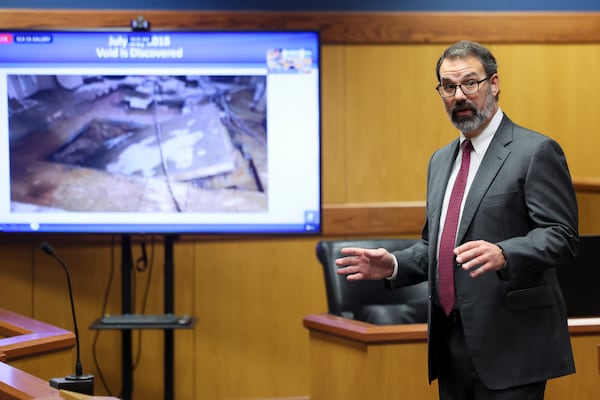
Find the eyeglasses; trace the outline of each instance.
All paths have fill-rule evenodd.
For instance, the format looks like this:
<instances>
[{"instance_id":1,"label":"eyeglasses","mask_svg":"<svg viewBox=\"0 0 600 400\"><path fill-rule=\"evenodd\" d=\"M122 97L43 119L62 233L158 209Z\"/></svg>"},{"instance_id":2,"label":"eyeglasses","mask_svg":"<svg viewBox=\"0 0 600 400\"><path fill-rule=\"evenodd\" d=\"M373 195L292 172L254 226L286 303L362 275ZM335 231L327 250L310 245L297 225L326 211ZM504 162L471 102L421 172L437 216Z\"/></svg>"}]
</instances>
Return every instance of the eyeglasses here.
<instances>
[{"instance_id":1,"label":"eyeglasses","mask_svg":"<svg viewBox=\"0 0 600 400\"><path fill-rule=\"evenodd\" d=\"M455 95L457 88L460 88L464 95L476 94L479 90L479 85L483 82L491 78L491 75L485 78L478 81L473 79L467 80L460 84L449 83L441 84L436 85L436 89L442 98L451 97Z\"/></svg>"}]
</instances>

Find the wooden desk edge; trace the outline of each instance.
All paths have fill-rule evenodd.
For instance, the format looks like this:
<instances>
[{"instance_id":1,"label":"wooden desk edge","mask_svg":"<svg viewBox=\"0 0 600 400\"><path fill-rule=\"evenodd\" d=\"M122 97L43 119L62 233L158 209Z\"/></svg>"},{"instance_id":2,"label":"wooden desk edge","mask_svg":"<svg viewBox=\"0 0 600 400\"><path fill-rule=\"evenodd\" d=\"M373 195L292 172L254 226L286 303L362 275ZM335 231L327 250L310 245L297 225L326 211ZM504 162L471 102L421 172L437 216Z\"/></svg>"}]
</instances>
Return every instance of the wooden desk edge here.
<instances>
[{"instance_id":1,"label":"wooden desk edge","mask_svg":"<svg viewBox=\"0 0 600 400\"><path fill-rule=\"evenodd\" d=\"M427 324L382 325L376 325L328 314L312 314L306 316L303 321L304 326L309 330L322 332L351 339L362 342L371 343L404 342L415 341L423 341L427 339Z\"/></svg>"},{"instance_id":2,"label":"wooden desk edge","mask_svg":"<svg viewBox=\"0 0 600 400\"><path fill-rule=\"evenodd\" d=\"M105 396L92 396L76 393L62 389L60 390L54 388L49 385L48 381L44 380L4 363L0 363L0 398L4 399L19 400L28 400L32 399L41 400L78 400L82 399L97 400L119 400L115 397Z\"/></svg>"},{"instance_id":3,"label":"wooden desk edge","mask_svg":"<svg viewBox=\"0 0 600 400\"><path fill-rule=\"evenodd\" d=\"M61 396L60 398L66 400L119 400L118 398L110 396L91 396L70 391L62 389L60 389L59 392ZM46 400L45 398L41 400Z\"/></svg>"},{"instance_id":4,"label":"wooden desk edge","mask_svg":"<svg viewBox=\"0 0 600 400\"><path fill-rule=\"evenodd\" d=\"M427 324L382 325L377 325L345 318L329 314L311 314L304 317L303 324L308 330L325 333L365 343L378 343L424 341L427 339ZM600 334L600 318L570 318L568 322L571 335Z\"/></svg>"},{"instance_id":5,"label":"wooden desk edge","mask_svg":"<svg viewBox=\"0 0 600 400\"><path fill-rule=\"evenodd\" d=\"M45 400L62 399L58 390L51 387L48 382L4 363L0 363L0 394L9 396L2 398L17 399L43 399Z\"/></svg>"},{"instance_id":6,"label":"wooden desk edge","mask_svg":"<svg viewBox=\"0 0 600 400\"><path fill-rule=\"evenodd\" d=\"M568 322L569 328L569 332L573 335L596 334L600 333L600 317L590 317L588 318L569 318Z\"/></svg>"},{"instance_id":7,"label":"wooden desk edge","mask_svg":"<svg viewBox=\"0 0 600 400\"><path fill-rule=\"evenodd\" d=\"M19 358L29 357L48 352L53 351L69 349L75 346L75 335L71 332L4 309L0 309L0 334L6 337L0 340L0 361L8 361Z\"/></svg>"}]
</instances>

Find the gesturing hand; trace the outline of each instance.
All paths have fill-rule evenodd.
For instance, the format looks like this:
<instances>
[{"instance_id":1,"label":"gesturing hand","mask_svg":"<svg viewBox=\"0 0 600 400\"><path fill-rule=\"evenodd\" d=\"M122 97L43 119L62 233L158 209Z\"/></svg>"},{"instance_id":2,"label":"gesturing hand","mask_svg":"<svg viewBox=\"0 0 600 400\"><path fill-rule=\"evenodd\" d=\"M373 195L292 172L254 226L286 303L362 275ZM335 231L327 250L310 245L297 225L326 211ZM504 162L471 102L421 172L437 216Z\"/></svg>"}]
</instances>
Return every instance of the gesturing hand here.
<instances>
[{"instance_id":1,"label":"gesturing hand","mask_svg":"<svg viewBox=\"0 0 600 400\"><path fill-rule=\"evenodd\" d=\"M337 271L338 274L347 276L347 280L353 281L358 280L377 280L386 278L392 275L394 268L394 258L388 251L382 248L376 249L350 248L343 248L341 251L343 257L336 259L335 264L340 267Z\"/></svg>"},{"instance_id":2,"label":"gesturing hand","mask_svg":"<svg viewBox=\"0 0 600 400\"><path fill-rule=\"evenodd\" d=\"M467 242L454 249L457 263L460 264L462 269L470 271L470 276L474 278L486 272L499 270L505 265L506 260L502 251L498 245L481 240Z\"/></svg>"}]
</instances>

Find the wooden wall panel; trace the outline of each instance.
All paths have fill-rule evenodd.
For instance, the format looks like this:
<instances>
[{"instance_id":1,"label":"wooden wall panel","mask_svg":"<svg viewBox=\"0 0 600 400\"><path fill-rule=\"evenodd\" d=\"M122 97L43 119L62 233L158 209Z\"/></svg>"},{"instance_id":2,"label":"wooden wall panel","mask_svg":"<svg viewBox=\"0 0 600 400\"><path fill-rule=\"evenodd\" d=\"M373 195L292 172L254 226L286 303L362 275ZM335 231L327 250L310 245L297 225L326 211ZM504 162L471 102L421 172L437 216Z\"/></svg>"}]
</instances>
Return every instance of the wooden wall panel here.
<instances>
[{"instance_id":1,"label":"wooden wall panel","mask_svg":"<svg viewBox=\"0 0 600 400\"><path fill-rule=\"evenodd\" d=\"M346 136L345 151L347 155L346 176L348 188L346 202L359 202L423 201L425 197L425 186L427 162L433 150L452 139L455 135L446 117L439 97L435 92L434 66L443 47L438 45L409 46L403 45L371 45L367 46L346 46L344 72L346 76L346 129L341 133ZM325 99L330 94L323 92Z\"/></svg>"},{"instance_id":2,"label":"wooden wall panel","mask_svg":"<svg viewBox=\"0 0 600 400\"><path fill-rule=\"evenodd\" d=\"M25 315L32 315L33 309L33 293L32 278L33 274L32 255L32 249L30 243L19 237L5 238L0 237L1 243L0 279L2 287L0 291L0 303L5 309Z\"/></svg>"},{"instance_id":3,"label":"wooden wall panel","mask_svg":"<svg viewBox=\"0 0 600 400\"><path fill-rule=\"evenodd\" d=\"M590 76L600 69L600 43L595 44L565 44L551 45L545 44L493 45L492 48L498 60L501 79L501 97L500 104L514 121L532 129L540 131L558 140L565 150L573 177L600 177L600 165L597 161L597 155L600 144L600 136L596 127L597 111L600 107L600 101L597 95L600 91L600 81Z\"/></svg>"},{"instance_id":4,"label":"wooden wall panel","mask_svg":"<svg viewBox=\"0 0 600 400\"><path fill-rule=\"evenodd\" d=\"M434 63L446 43L465 37L491 45L500 62L502 106L515 121L553 136L564 146L574 176L600 176L596 153L600 139L597 134L598 80L593 76L598 69L600 37L600 14L415 13L398 14L306 13L249 13L46 10L0 10L0 27L95 27L126 26L130 19L142 13L157 27L233 28L320 28L323 40L322 92L324 236L309 238L216 238L188 237L176 243L176 311L195 314L200 320L193 331L176 333L177 398L225 399L307 395L308 391L308 335L301 322L304 315L327 310L321 271L315 257L315 245L319 239L352 236L419 235L422 223L426 163L432 151L455 137L435 90ZM108 312L118 312L120 305L120 249L107 238L96 239L66 235L58 238L39 236L0 236L0 249L4 259L0 273L6 285L1 295L3 306L71 330L65 284L59 266L39 250L40 241L49 239L72 269L82 341L83 368L99 376L91 352L95 332L86 328L100 315L106 285L112 281ZM162 393L162 333L145 331L133 347L142 354L136 373L136 396L158 399ZM98 338L99 362L113 395L120 390L120 337L117 332L102 332ZM600 233L600 210L597 194L579 195L583 233ZM159 243L155 257L155 269L151 279L148 312L160 312L162 305L162 248ZM149 271L137 275L138 294L149 275ZM100 395L107 392L98 379L97 388ZM141 253L136 245L134 259Z\"/></svg>"},{"instance_id":5,"label":"wooden wall panel","mask_svg":"<svg viewBox=\"0 0 600 400\"><path fill-rule=\"evenodd\" d=\"M332 45L325 48L322 53L321 92L329 94L322 96L321 142L322 150L321 159L322 175L322 202L327 203L340 203L346 201L348 188L346 177L347 153L345 149L346 139L344 133L346 129L346 109L344 105L347 96L346 89L346 78L344 69L345 61L345 46Z\"/></svg>"},{"instance_id":6,"label":"wooden wall panel","mask_svg":"<svg viewBox=\"0 0 600 400\"><path fill-rule=\"evenodd\" d=\"M200 318L196 332L197 388L198 398L233 399L307 395L308 391L308 336L302 325L302 320L308 309L320 312L326 308L321 269L315 258L316 239L279 238L254 240L249 239L197 242L195 246L197 252L196 277L196 309Z\"/></svg>"},{"instance_id":7,"label":"wooden wall panel","mask_svg":"<svg viewBox=\"0 0 600 400\"><path fill-rule=\"evenodd\" d=\"M156 28L241 29L309 29L320 30L324 43L353 44L410 43L414 44L447 43L467 38L478 38L483 41L498 43L589 43L600 42L600 13L596 12L371 12L240 12L214 11L191 11L183 12L163 10L58 10L0 9L0 26L32 28L47 27L128 27L131 20L143 15Z\"/></svg>"},{"instance_id":8,"label":"wooden wall panel","mask_svg":"<svg viewBox=\"0 0 600 400\"><path fill-rule=\"evenodd\" d=\"M344 91L345 120L329 122L331 131L324 131L323 157L338 153L341 149L329 147L328 134L333 132L344 137L342 149L346 155L344 168L346 177L345 198L340 193L328 195L349 203L408 201L424 201L427 162L432 152L455 138L457 133L449 121L439 97L433 89L436 83L434 72L435 63L444 46L436 45L365 45L344 47L345 62L342 68L346 78ZM600 144L600 137L595 130L595 111L600 105L595 93L600 93L600 81L589 77L590 72L600 70L600 44L568 45L520 44L496 44L491 46L499 62L500 85L501 89L500 106L515 122L555 138L564 148L573 176L600 176L600 164L596 162L596 154ZM337 103L338 95L323 87L324 104ZM327 163L323 170L327 179ZM336 129L335 122L341 123ZM324 54L329 46L324 46Z\"/></svg>"}]
</instances>

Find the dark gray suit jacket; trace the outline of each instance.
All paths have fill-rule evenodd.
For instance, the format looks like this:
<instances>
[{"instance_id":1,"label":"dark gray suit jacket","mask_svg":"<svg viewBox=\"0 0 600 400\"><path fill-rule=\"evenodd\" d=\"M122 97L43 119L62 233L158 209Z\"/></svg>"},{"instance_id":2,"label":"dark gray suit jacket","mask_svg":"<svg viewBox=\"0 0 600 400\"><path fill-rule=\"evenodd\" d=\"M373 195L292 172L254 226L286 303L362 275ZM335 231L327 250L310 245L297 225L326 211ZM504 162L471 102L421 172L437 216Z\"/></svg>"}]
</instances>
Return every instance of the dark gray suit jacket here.
<instances>
[{"instance_id":1,"label":"dark gray suit jacket","mask_svg":"<svg viewBox=\"0 0 600 400\"><path fill-rule=\"evenodd\" d=\"M501 389L536 382L575 372L567 324L566 309L554 268L568 264L576 256L578 244L578 216L576 198L565 158L560 146L550 138L516 125L505 115L484 157L467 197L457 237L458 244L473 240L483 240L499 244L506 253L508 268L500 273L487 273L474 279L459 267L455 269L457 304L461 314L468 349L482 381L491 389ZM429 164L427 190L427 218L421 241L411 248L394 253L399 263L398 277L390 286L404 286L428 279L430 291L429 330L429 380L437 379L436 348L441 320L432 309L432 303L437 303L436 276L436 253L441 209L445 190L451 169L458 152L458 140L433 153Z\"/></svg>"}]
</instances>

